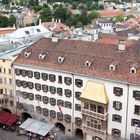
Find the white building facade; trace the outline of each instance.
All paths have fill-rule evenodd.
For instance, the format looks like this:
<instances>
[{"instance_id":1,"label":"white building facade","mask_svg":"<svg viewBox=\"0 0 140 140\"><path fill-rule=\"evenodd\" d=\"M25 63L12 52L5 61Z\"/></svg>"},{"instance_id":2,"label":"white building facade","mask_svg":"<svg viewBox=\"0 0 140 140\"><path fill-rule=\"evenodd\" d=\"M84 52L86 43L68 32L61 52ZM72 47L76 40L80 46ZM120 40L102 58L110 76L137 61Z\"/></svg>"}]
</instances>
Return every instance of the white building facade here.
<instances>
[{"instance_id":1,"label":"white building facade","mask_svg":"<svg viewBox=\"0 0 140 140\"><path fill-rule=\"evenodd\" d=\"M16 60L14 64L15 76L15 103L17 106L17 113L21 114L25 117L23 114L28 113L31 117L39 119L45 119L54 123L61 128L61 130L68 134L73 135L80 135L83 139L90 140L105 140L106 138L110 139L114 136L120 138L129 139L136 136L140 134L140 87L138 83L130 83L125 81L109 79L108 77L99 77L90 75L91 70L87 72L89 74L80 72L79 66L75 67L79 73L70 70L66 70L66 66L63 66L66 62L69 55L68 51L65 50L65 55L63 54L64 57L60 57L55 49L55 62L52 62L51 59L53 52L49 52L50 48L45 48L45 51L47 51L46 56L40 58L40 50L36 51L38 47L41 47L44 41L49 40L46 44L49 44L51 39L43 39L39 42L35 43L40 45L31 46L33 52L29 53L30 47L26 50L23 51L21 56ZM58 46L64 41L66 44L70 43L64 40L60 40L60 42L54 42L48 47L51 47L52 44ZM81 66L89 70L91 63L86 61L85 65ZM135 69L130 69L130 76L136 76ZM36 62L32 60L33 56L31 55L36 55L38 61ZM108 67L108 71L112 74L115 70ZM45 62L48 65L41 65ZM69 41L74 43L78 41ZM51 57L48 53L52 53ZM26 60L25 64L24 58Z\"/></svg>"}]
</instances>

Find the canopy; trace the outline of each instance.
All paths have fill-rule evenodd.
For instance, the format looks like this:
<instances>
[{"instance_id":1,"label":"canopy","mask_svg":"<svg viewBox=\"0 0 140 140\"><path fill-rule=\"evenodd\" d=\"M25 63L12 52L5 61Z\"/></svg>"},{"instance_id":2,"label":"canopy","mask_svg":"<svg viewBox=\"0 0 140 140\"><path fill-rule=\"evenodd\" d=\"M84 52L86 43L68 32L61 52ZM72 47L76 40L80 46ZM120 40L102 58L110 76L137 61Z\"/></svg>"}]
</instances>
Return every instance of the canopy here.
<instances>
[{"instance_id":1,"label":"canopy","mask_svg":"<svg viewBox=\"0 0 140 140\"><path fill-rule=\"evenodd\" d=\"M48 123L42 122L29 118L24 122L22 123L19 127L28 131L31 132L38 134L42 136L44 136L50 132L54 126L53 125Z\"/></svg>"},{"instance_id":2,"label":"canopy","mask_svg":"<svg viewBox=\"0 0 140 140\"><path fill-rule=\"evenodd\" d=\"M2 111L0 113L0 123L4 124L5 125L10 126L14 123L19 119L19 116L6 112Z\"/></svg>"},{"instance_id":3,"label":"canopy","mask_svg":"<svg viewBox=\"0 0 140 140\"><path fill-rule=\"evenodd\" d=\"M104 85L105 84L93 82L92 81L88 81L87 84L80 97L88 100L94 101L100 103L107 104L108 102L108 97L107 97Z\"/></svg>"}]
</instances>

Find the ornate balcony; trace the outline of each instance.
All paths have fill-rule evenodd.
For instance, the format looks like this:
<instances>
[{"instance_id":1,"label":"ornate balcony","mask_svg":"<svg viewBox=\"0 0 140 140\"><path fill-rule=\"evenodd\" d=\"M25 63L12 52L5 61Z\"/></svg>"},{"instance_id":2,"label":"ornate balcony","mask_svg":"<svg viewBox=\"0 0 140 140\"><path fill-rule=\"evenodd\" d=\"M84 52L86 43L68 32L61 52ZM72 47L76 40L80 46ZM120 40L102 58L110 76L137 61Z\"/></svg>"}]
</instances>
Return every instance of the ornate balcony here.
<instances>
[{"instance_id":1,"label":"ornate balcony","mask_svg":"<svg viewBox=\"0 0 140 140\"><path fill-rule=\"evenodd\" d=\"M82 124L82 125L84 132L85 132L92 135L96 135L101 137L105 137L106 136L106 132L108 131L102 129L98 129L90 126L85 125L87 124Z\"/></svg>"},{"instance_id":2,"label":"ornate balcony","mask_svg":"<svg viewBox=\"0 0 140 140\"><path fill-rule=\"evenodd\" d=\"M98 118L98 119L106 121L108 117L108 113L103 114L96 112L92 111L82 108L82 113L83 115L87 115L93 117Z\"/></svg>"}]
</instances>

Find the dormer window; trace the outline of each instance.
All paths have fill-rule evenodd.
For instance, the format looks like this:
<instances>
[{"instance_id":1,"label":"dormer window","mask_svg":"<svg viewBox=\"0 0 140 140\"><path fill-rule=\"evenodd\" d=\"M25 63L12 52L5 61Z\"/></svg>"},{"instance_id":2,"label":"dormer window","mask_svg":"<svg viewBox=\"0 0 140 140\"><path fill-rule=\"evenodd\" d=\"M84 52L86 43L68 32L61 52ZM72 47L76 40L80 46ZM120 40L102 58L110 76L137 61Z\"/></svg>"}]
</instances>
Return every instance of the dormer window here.
<instances>
[{"instance_id":1,"label":"dormer window","mask_svg":"<svg viewBox=\"0 0 140 140\"><path fill-rule=\"evenodd\" d=\"M46 57L47 54L46 53L44 54L39 54L39 59L42 60Z\"/></svg>"},{"instance_id":2,"label":"dormer window","mask_svg":"<svg viewBox=\"0 0 140 140\"><path fill-rule=\"evenodd\" d=\"M85 65L86 67L90 67L91 66L91 62L87 61L86 60Z\"/></svg>"},{"instance_id":3,"label":"dormer window","mask_svg":"<svg viewBox=\"0 0 140 140\"><path fill-rule=\"evenodd\" d=\"M114 71L115 71L116 67L115 66L111 64L110 66L109 64L109 70Z\"/></svg>"},{"instance_id":4,"label":"dormer window","mask_svg":"<svg viewBox=\"0 0 140 140\"><path fill-rule=\"evenodd\" d=\"M31 54L31 52L25 52L24 55L25 57L29 57Z\"/></svg>"},{"instance_id":5,"label":"dormer window","mask_svg":"<svg viewBox=\"0 0 140 140\"><path fill-rule=\"evenodd\" d=\"M137 71L133 66L130 70L131 75L132 74L136 74Z\"/></svg>"},{"instance_id":6,"label":"dormer window","mask_svg":"<svg viewBox=\"0 0 140 140\"><path fill-rule=\"evenodd\" d=\"M63 62L65 58L60 56L58 57L58 61L60 64L63 63Z\"/></svg>"}]
</instances>

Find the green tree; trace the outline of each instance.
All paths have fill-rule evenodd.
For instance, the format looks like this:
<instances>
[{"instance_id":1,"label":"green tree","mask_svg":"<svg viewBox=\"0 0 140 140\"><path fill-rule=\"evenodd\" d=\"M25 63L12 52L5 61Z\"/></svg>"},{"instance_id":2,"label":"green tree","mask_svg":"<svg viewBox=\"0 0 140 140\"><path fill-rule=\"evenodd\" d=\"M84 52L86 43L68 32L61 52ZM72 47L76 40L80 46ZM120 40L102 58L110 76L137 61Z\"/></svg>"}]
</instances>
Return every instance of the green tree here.
<instances>
[{"instance_id":1,"label":"green tree","mask_svg":"<svg viewBox=\"0 0 140 140\"><path fill-rule=\"evenodd\" d=\"M40 13L40 18L41 18L43 22L50 21L51 21L52 17L52 12L50 8L43 8Z\"/></svg>"},{"instance_id":2,"label":"green tree","mask_svg":"<svg viewBox=\"0 0 140 140\"><path fill-rule=\"evenodd\" d=\"M124 20L124 16L120 14L121 15L117 15L115 18L115 22L123 22Z\"/></svg>"},{"instance_id":3,"label":"green tree","mask_svg":"<svg viewBox=\"0 0 140 140\"><path fill-rule=\"evenodd\" d=\"M6 5L8 5L10 2L10 0L2 0L2 3Z\"/></svg>"},{"instance_id":4,"label":"green tree","mask_svg":"<svg viewBox=\"0 0 140 140\"><path fill-rule=\"evenodd\" d=\"M4 16L0 16L0 27L7 27L9 23L8 18Z\"/></svg>"},{"instance_id":5,"label":"green tree","mask_svg":"<svg viewBox=\"0 0 140 140\"><path fill-rule=\"evenodd\" d=\"M9 26L11 26L12 27L15 23L16 25L16 17L14 15L10 15L9 20L8 18L9 22Z\"/></svg>"},{"instance_id":6,"label":"green tree","mask_svg":"<svg viewBox=\"0 0 140 140\"><path fill-rule=\"evenodd\" d=\"M89 20L91 21L92 20L100 17L99 13L95 11L92 11L88 16Z\"/></svg>"},{"instance_id":7,"label":"green tree","mask_svg":"<svg viewBox=\"0 0 140 140\"><path fill-rule=\"evenodd\" d=\"M80 16L78 21L82 23L82 25L85 25L90 22L89 21L88 15L86 11L83 11L81 15Z\"/></svg>"}]
</instances>

